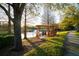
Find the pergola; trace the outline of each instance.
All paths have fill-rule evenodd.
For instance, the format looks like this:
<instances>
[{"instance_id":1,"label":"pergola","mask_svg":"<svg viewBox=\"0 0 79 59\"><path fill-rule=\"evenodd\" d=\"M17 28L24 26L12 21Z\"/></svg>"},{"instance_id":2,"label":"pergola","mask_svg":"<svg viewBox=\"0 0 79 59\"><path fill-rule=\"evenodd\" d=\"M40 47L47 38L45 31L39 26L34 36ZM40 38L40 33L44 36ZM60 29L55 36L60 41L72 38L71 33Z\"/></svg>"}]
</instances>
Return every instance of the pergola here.
<instances>
[{"instance_id":1,"label":"pergola","mask_svg":"<svg viewBox=\"0 0 79 59\"><path fill-rule=\"evenodd\" d=\"M36 38L40 38L39 33L40 28L43 27L46 29L46 36L49 37L56 36L57 31L58 27L58 25L56 24L52 24L54 25L36 25L36 31L37 29L36 34Z\"/></svg>"}]
</instances>

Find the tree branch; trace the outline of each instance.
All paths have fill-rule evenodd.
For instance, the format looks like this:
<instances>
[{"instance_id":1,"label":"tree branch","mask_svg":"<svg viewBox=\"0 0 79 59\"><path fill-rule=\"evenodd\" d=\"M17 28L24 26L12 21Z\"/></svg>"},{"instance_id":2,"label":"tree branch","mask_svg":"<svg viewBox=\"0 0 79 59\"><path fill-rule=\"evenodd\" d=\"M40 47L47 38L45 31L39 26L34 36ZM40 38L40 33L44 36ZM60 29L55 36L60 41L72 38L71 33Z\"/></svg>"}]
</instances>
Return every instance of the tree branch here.
<instances>
[{"instance_id":1,"label":"tree branch","mask_svg":"<svg viewBox=\"0 0 79 59\"><path fill-rule=\"evenodd\" d=\"M13 21L13 19L10 15L8 11L7 11L5 7L0 4L0 6L4 11L9 18Z\"/></svg>"},{"instance_id":2,"label":"tree branch","mask_svg":"<svg viewBox=\"0 0 79 59\"><path fill-rule=\"evenodd\" d=\"M19 9L21 10L19 11L23 11L26 4L24 3L22 3Z\"/></svg>"},{"instance_id":3,"label":"tree branch","mask_svg":"<svg viewBox=\"0 0 79 59\"><path fill-rule=\"evenodd\" d=\"M9 6L13 7L13 4L9 3L6 4L11 5Z\"/></svg>"}]
</instances>

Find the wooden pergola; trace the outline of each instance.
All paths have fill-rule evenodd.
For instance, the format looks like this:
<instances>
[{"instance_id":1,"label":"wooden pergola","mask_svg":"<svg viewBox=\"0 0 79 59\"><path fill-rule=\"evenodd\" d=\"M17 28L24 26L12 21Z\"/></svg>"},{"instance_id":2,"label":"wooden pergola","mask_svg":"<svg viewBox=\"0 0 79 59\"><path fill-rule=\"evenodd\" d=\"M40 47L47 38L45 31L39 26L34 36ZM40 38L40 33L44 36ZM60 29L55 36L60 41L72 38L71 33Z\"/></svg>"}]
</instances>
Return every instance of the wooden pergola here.
<instances>
[{"instance_id":1,"label":"wooden pergola","mask_svg":"<svg viewBox=\"0 0 79 59\"><path fill-rule=\"evenodd\" d=\"M52 24L54 25L36 25L36 30L37 30L36 34L36 38L40 38L39 33L40 28L43 27L46 29L46 36L49 37L56 36L57 31L58 27L58 25L56 24Z\"/></svg>"}]
</instances>

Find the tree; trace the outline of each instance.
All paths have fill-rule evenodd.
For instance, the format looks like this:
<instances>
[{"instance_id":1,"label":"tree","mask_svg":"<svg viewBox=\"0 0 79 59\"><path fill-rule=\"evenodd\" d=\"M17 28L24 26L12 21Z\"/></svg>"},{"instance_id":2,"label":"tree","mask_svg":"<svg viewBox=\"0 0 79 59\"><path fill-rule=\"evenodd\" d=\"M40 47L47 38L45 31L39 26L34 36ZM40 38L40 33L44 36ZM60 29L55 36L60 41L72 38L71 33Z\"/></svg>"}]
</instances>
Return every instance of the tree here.
<instances>
[{"instance_id":1,"label":"tree","mask_svg":"<svg viewBox=\"0 0 79 59\"><path fill-rule=\"evenodd\" d=\"M9 3L7 4L11 6L13 10L14 18L12 18L7 9L1 4L0 3L0 7L4 10L6 14L13 23L14 25L14 47L17 51L18 50L22 49L22 45L21 36L21 22L22 14L24 9L25 3Z\"/></svg>"},{"instance_id":2,"label":"tree","mask_svg":"<svg viewBox=\"0 0 79 59\"><path fill-rule=\"evenodd\" d=\"M11 21L9 17L8 18L8 33L11 34ZM10 5L8 5L8 11L10 15Z\"/></svg>"},{"instance_id":3,"label":"tree","mask_svg":"<svg viewBox=\"0 0 79 59\"><path fill-rule=\"evenodd\" d=\"M75 27L78 32L79 30L79 25L78 27L79 23L79 11L77 7L74 6L76 5L71 5L67 7L66 9L65 7L64 14L63 20L64 19L61 23L62 24L66 24L66 26L65 27L71 26L70 25ZM70 28L71 27L69 27L69 28Z\"/></svg>"},{"instance_id":4,"label":"tree","mask_svg":"<svg viewBox=\"0 0 79 59\"><path fill-rule=\"evenodd\" d=\"M50 32L50 27L49 26L53 24L55 24L55 18L54 20L55 15L54 12L58 10L60 10L59 6L58 8L59 5L62 6L59 4L46 4L48 3L44 4L44 8L43 21L42 22L47 25L48 25L47 29L48 37ZM53 30L52 29L52 31L53 31Z\"/></svg>"},{"instance_id":5,"label":"tree","mask_svg":"<svg viewBox=\"0 0 79 59\"><path fill-rule=\"evenodd\" d=\"M27 34L26 31L27 33L26 24L26 12L27 14L26 5L25 7L25 18L24 29L24 39L27 39Z\"/></svg>"},{"instance_id":6,"label":"tree","mask_svg":"<svg viewBox=\"0 0 79 59\"><path fill-rule=\"evenodd\" d=\"M66 7L72 4L66 3L49 3L51 4L45 3L47 4L41 4L44 6L43 10L44 8L43 21L44 23L48 23L52 24L55 23L55 18L54 20L55 14L54 12L59 12L59 13L62 17L61 12L63 13Z\"/></svg>"},{"instance_id":7,"label":"tree","mask_svg":"<svg viewBox=\"0 0 79 59\"><path fill-rule=\"evenodd\" d=\"M39 6L39 4L35 4L31 3L32 4L26 4L24 12L25 19L24 22L24 39L27 39L27 19L28 19L28 20L33 18L39 15L39 13L37 9L39 8L35 6ZM27 18L29 15L32 17L28 18ZM27 11L28 11L28 12L27 13ZM27 17L26 17L26 16L27 16Z\"/></svg>"},{"instance_id":8,"label":"tree","mask_svg":"<svg viewBox=\"0 0 79 59\"><path fill-rule=\"evenodd\" d=\"M66 17L60 22L59 26L61 30L73 30L74 28L74 21L73 17L71 18Z\"/></svg>"}]
</instances>

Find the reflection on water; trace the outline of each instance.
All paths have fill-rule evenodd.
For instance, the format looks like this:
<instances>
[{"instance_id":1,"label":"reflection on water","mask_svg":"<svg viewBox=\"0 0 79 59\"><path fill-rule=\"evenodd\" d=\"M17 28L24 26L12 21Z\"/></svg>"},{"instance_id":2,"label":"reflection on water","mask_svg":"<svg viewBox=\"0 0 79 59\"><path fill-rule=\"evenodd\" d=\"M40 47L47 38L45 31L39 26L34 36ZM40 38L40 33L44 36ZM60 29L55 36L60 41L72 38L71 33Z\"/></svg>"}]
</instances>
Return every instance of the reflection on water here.
<instances>
[{"instance_id":1,"label":"reflection on water","mask_svg":"<svg viewBox=\"0 0 79 59\"><path fill-rule=\"evenodd\" d=\"M36 36L36 30L32 32L27 32L27 38L31 38ZM23 40L24 37L24 33L21 34ZM41 31L40 34L42 33Z\"/></svg>"},{"instance_id":2,"label":"reflection on water","mask_svg":"<svg viewBox=\"0 0 79 59\"><path fill-rule=\"evenodd\" d=\"M27 32L27 38L31 38L36 36L35 32ZM21 37L22 35L22 40L24 38L24 34L22 32Z\"/></svg>"}]
</instances>

